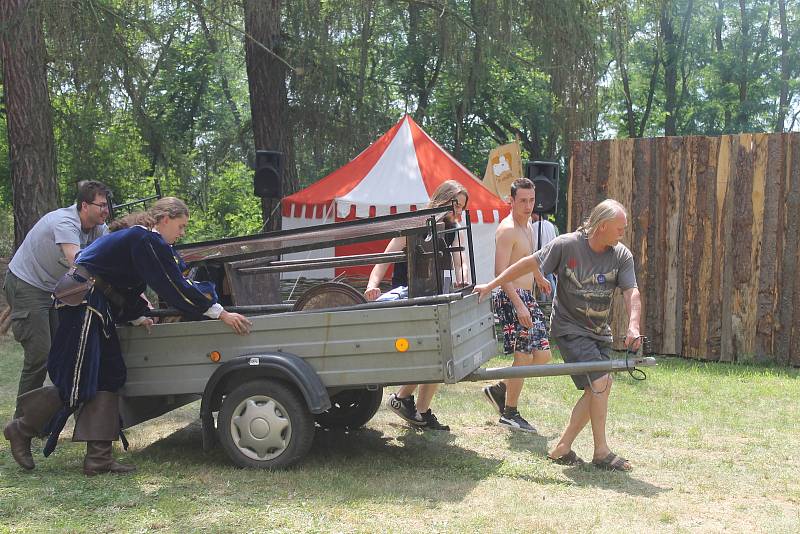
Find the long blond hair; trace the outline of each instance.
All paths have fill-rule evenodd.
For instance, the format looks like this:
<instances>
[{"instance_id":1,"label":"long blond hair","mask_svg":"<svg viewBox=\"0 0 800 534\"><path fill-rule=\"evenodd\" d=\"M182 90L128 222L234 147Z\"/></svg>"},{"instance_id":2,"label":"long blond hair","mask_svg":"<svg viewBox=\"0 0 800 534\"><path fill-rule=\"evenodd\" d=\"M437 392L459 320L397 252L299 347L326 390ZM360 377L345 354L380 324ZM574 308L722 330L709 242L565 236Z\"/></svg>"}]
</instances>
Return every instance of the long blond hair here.
<instances>
[{"instance_id":1,"label":"long blond hair","mask_svg":"<svg viewBox=\"0 0 800 534\"><path fill-rule=\"evenodd\" d=\"M463 194L468 202L469 195L465 187L460 183L455 180L447 180L437 187L437 188L432 195L427 207L430 208L439 207L451 204L459 194Z\"/></svg>"},{"instance_id":2,"label":"long blond hair","mask_svg":"<svg viewBox=\"0 0 800 534\"><path fill-rule=\"evenodd\" d=\"M109 224L109 233L138 225L152 229L161 218L168 217L172 219L184 216L189 217L189 210L187 205L181 200L175 197L163 197L155 202L147 211L136 211L115 220Z\"/></svg>"},{"instance_id":3,"label":"long blond hair","mask_svg":"<svg viewBox=\"0 0 800 534\"><path fill-rule=\"evenodd\" d=\"M627 212L624 206L619 202L613 199L606 199L594 207L589 215L578 228L578 231L582 231L587 237L591 237L603 223L614 218L621 213L627 216Z\"/></svg>"},{"instance_id":4,"label":"long blond hair","mask_svg":"<svg viewBox=\"0 0 800 534\"><path fill-rule=\"evenodd\" d=\"M187 205L181 200L175 197L163 197L155 202L148 211L156 223L163 217L168 217L172 219L184 216L189 217L189 210Z\"/></svg>"},{"instance_id":5,"label":"long blond hair","mask_svg":"<svg viewBox=\"0 0 800 534\"><path fill-rule=\"evenodd\" d=\"M136 225L143 226L147 228L151 228L154 226L155 222L150 214L145 211L137 211L115 219L109 223L108 228L109 232L113 232L131 227Z\"/></svg>"}]
</instances>

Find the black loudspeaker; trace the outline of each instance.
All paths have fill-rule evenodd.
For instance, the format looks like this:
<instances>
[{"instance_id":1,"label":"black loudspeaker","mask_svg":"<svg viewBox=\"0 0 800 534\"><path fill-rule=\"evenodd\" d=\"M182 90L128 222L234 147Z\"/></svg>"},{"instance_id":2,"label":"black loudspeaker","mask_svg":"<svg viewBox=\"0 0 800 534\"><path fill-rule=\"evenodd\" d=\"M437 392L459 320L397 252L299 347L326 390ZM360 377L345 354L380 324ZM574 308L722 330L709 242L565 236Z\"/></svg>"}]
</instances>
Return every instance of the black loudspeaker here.
<instances>
[{"instance_id":1,"label":"black loudspeaker","mask_svg":"<svg viewBox=\"0 0 800 534\"><path fill-rule=\"evenodd\" d=\"M559 163L555 162L535 161L526 163L526 177L532 181L536 189L536 204L533 211L538 214L556 213L558 203Z\"/></svg>"},{"instance_id":2,"label":"black loudspeaker","mask_svg":"<svg viewBox=\"0 0 800 534\"><path fill-rule=\"evenodd\" d=\"M265 198L282 198L282 179L284 168L284 157L282 152L265 150L256 150L256 156L254 182L254 192L255 196Z\"/></svg>"}]
</instances>

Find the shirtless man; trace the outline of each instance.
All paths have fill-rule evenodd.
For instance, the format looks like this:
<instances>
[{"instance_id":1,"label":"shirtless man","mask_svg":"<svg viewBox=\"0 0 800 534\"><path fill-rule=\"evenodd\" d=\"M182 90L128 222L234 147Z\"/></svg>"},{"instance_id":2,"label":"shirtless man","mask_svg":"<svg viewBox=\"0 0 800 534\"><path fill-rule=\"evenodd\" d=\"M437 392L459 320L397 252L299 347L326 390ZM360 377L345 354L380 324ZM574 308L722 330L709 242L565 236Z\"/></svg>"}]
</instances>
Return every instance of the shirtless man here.
<instances>
[{"instance_id":1,"label":"shirtless man","mask_svg":"<svg viewBox=\"0 0 800 534\"><path fill-rule=\"evenodd\" d=\"M532 294L534 279L532 272L527 272L501 286L501 291L494 296L494 308L499 317L503 331L505 354L514 354L513 366L544 364L552 360L544 317ZM528 223L535 204L535 186L528 178L519 178L511 184L511 212L499 225L496 231L495 274L499 275L511 265L533 253L533 237ZM484 395L490 403L500 414L499 424L517 430L536 432L535 428L521 416L517 408L520 394L524 383L523 378L505 380L483 388ZM542 292L550 293L550 284L542 277L535 282Z\"/></svg>"}]
</instances>

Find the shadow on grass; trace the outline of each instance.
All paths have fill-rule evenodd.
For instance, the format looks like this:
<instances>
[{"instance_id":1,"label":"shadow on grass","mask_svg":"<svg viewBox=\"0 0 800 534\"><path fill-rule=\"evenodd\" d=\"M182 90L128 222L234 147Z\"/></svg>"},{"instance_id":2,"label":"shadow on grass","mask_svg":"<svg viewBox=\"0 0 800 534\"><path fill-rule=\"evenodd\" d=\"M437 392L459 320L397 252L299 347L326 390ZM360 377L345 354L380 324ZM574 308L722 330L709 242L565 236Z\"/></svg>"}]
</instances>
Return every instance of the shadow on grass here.
<instances>
[{"instance_id":1,"label":"shadow on grass","mask_svg":"<svg viewBox=\"0 0 800 534\"><path fill-rule=\"evenodd\" d=\"M508 433L507 440L509 449L517 451L529 452L537 456L545 456L548 451L548 441L558 437L557 435L550 436L546 436L535 433L529 433L512 430L504 430Z\"/></svg>"},{"instance_id":2,"label":"shadow on grass","mask_svg":"<svg viewBox=\"0 0 800 534\"><path fill-rule=\"evenodd\" d=\"M199 420L195 420L174 432L147 445L134 453L135 458L155 463L168 462L172 465L179 465L183 464L193 466L202 465L208 467L228 467L233 465L226 455L219 443L209 451L204 451L202 445L202 426Z\"/></svg>"},{"instance_id":3,"label":"shadow on grass","mask_svg":"<svg viewBox=\"0 0 800 534\"><path fill-rule=\"evenodd\" d=\"M621 493L649 498L657 496L661 493L671 491L671 488L660 487L641 480L638 480L632 472L615 472L605 471L594 467L590 462L581 466L574 466L564 469L563 474L573 481L575 485L583 487L596 487Z\"/></svg>"},{"instance_id":4,"label":"shadow on grass","mask_svg":"<svg viewBox=\"0 0 800 534\"><path fill-rule=\"evenodd\" d=\"M362 487L361 498L367 497L380 502L398 498L423 499L433 502L455 502L463 500L480 481L496 475L501 465L501 460L482 457L475 451L458 446L454 433L443 431L427 431L397 425L398 434L393 437L368 427L348 432L318 430L313 446L303 468L313 470L331 470L337 473L344 472Z\"/></svg>"},{"instance_id":5,"label":"shadow on grass","mask_svg":"<svg viewBox=\"0 0 800 534\"><path fill-rule=\"evenodd\" d=\"M317 428L311 450L300 465L306 467L365 465L376 462L387 462L389 468L407 469L409 462L424 456L428 466L441 460L449 464L456 462L472 463L477 459L483 460L476 453L453 444L454 436L449 432L425 432L399 425L401 434L397 437L388 436L377 430L367 427L349 431ZM134 455L147 460L186 463L200 462L217 466L232 466L219 442L207 454L202 451L202 433L200 421L194 421L184 427L135 451ZM486 460L486 472L490 474L499 462Z\"/></svg>"},{"instance_id":6,"label":"shadow on grass","mask_svg":"<svg viewBox=\"0 0 800 534\"><path fill-rule=\"evenodd\" d=\"M404 426L398 428L398 434L391 436L369 427L348 431L317 429L311 449L307 456L291 469L283 472L285 477L291 478L293 491L306 494L307 499L361 499L379 502L397 498L420 499L432 502L453 502L463 500L481 480L497 475L502 461L482 457L477 452L458 446L451 432L425 432ZM199 422L193 423L136 451L132 459L144 469L160 470L159 464L168 465L170 470L228 469L233 466L220 445L205 454L201 446L201 428ZM271 474L242 470L243 476L248 478L275 477Z\"/></svg>"}]
</instances>

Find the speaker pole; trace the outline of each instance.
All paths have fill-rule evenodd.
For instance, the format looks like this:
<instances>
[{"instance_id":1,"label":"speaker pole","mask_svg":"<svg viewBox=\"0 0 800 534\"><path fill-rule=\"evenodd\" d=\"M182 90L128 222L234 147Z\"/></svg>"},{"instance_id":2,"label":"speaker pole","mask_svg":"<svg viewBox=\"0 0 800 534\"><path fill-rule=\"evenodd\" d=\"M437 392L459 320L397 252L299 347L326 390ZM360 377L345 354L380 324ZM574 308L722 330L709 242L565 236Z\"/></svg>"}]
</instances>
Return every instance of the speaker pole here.
<instances>
[{"instance_id":1,"label":"speaker pole","mask_svg":"<svg viewBox=\"0 0 800 534\"><path fill-rule=\"evenodd\" d=\"M542 220L542 216L541 214L537 214L539 218L537 222L537 243L536 252L538 252L541 248L541 243L542 223L541 225Z\"/></svg>"}]
</instances>

